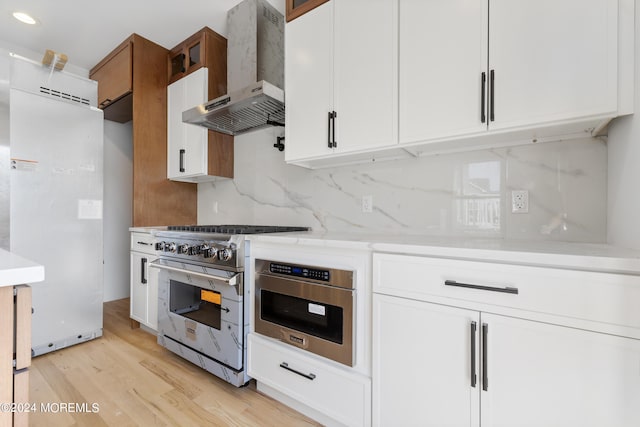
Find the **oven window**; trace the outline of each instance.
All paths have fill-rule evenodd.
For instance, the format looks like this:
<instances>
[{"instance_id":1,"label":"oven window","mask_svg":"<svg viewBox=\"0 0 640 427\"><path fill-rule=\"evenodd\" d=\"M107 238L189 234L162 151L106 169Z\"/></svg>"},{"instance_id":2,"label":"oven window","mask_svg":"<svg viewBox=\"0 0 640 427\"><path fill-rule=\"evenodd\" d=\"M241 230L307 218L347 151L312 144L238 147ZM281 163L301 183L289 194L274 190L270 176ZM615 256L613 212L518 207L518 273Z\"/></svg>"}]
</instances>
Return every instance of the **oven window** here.
<instances>
[{"instance_id":1,"label":"oven window","mask_svg":"<svg viewBox=\"0 0 640 427\"><path fill-rule=\"evenodd\" d=\"M174 313L190 319L207 326L220 330L221 324L221 293L203 289L199 287L186 284L178 281L170 280L170 311Z\"/></svg>"},{"instance_id":2,"label":"oven window","mask_svg":"<svg viewBox=\"0 0 640 427\"><path fill-rule=\"evenodd\" d=\"M337 343L342 344L343 340L343 308L316 302L269 291L262 289L261 294L261 319L298 331Z\"/></svg>"}]
</instances>

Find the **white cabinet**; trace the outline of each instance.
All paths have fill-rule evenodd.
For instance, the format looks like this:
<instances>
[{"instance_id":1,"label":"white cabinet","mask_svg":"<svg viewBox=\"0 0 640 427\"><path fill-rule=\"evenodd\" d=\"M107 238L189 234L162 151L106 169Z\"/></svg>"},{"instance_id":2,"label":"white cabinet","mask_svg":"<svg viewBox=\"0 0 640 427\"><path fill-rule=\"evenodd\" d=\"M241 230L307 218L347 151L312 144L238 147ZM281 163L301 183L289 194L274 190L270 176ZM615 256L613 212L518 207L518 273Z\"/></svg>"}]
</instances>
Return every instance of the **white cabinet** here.
<instances>
[{"instance_id":1,"label":"white cabinet","mask_svg":"<svg viewBox=\"0 0 640 427\"><path fill-rule=\"evenodd\" d=\"M379 148L397 143L397 68L397 3L391 0L355 0L350 1L329 1L287 24L285 28L285 95L286 99L285 158L287 162L304 164L305 160ZM355 30L354 23L366 23Z\"/></svg>"},{"instance_id":2,"label":"white cabinet","mask_svg":"<svg viewBox=\"0 0 640 427\"><path fill-rule=\"evenodd\" d=\"M637 301L640 282L639 276L622 275L383 254L374 254L372 409L374 425L469 426L640 426L640 382L637 377L640 360L640 333L637 310L627 300Z\"/></svg>"},{"instance_id":3,"label":"white cabinet","mask_svg":"<svg viewBox=\"0 0 640 427\"><path fill-rule=\"evenodd\" d=\"M248 339L249 362L248 374L258 381L258 388L262 384L274 389L291 399L304 404L316 411L315 417L323 417L323 424L327 425L366 426L370 425L371 415L371 380L366 376L335 367L295 350L291 350L279 342L251 333Z\"/></svg>"},{"instance_id":4,"label":"white cabinet","mask_svg":"<svg viewBox=\"0 0 640 427\"><path fill-rule=\"evenodd\" d=\"M472 335L477 344L477 326L480 321L478 312L383 295L373 294L373 346L374 366L372 374L373 384L373 417L375 425L384 426L445 426L478 426L479 398L477 376L475 388L471 386L472 363L479 367L479 351L471 357Z\"/></svg>"},{"instance_id":5,"label":"white cabinet","mask_svg":"<svg viewBox=\"0 0 640 427\"><path fill-rule=\"evenodd\" d=\"M130 315L131 319L135 320L154 330L157 330L158 285L158 270L153 268L149 268L149 264L157 259L155 252L154 241L150 234L134 232L131 234L130 297Z\"/></svg>"},{"instance_id":6,"label":"white cabinet","mask_svg":"<svg viewBox=\"0 0 640 427\"><path fill-rule=\"evenodd\" d=\"M168 85L167 91L167 129L168 133L167 148L167 175L169 179L180 181L185 180L189 181L195 176L207 175L207 129L199 126L188 124L182 122L182 112L207 101L208 85L208 69L204 67Z\"/></svg>"},{"instance_id":7,"label":"white cabinet","mask_svg":"<svg viewBox=\"0 0 640 427\"><path fill-rule=\"evenodd\" d=\"M460 137L530 129L526 132L514 134L513 138L534 139L538 136L590 132L593 127L627 111L619 107L618 90L619 57L618 40L620 27L627 33L629 18L633 23L633 15L620 13L623 24L619 27L618 0L516 0L434 1L400 0L399 71L399 139L401 144L423 141L438 141ZM553 126L547 133L538 129Z\"/></svg>"}]
</instances>

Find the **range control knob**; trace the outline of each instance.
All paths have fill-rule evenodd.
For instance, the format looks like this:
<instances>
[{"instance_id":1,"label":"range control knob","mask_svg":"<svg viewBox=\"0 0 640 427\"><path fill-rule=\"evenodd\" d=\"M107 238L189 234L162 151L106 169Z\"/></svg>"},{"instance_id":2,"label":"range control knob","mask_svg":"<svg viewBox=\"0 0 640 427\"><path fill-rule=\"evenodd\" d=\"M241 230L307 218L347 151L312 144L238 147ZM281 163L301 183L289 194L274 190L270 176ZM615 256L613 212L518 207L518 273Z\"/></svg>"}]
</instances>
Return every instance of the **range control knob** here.
<instances>
[{"instance_id":1,"label":"range control knob","mask_svg":"<svg viewBox=\"0 0 640 427\"><path fill-rule=\"evenodd\" d=\"M155 245L155 250L162 251L166 248L165 247L166 243L163 241L161 242L157 242Z\"/></svg>"},{"instance_id":2,"label":"range control knob","mask_svg":"<svg viewBox=\"0 0 640 427\"><path fill-rule=\"evenodd\" d=\"M214 248L206 244L204 244L200 246L200 252L203 256L205 258L212 258L216 256L217 250Z\"/></svg>"},{"instance_id":3,"label":"range control knob","mask_svg":"<svg viewBox=\"0 0 640 427\"><path fill-rule=\"evenodd\" d=\"M164 251L167 252L171 252L175 253L177 249L177 247L176 243L172 242L171 243L165 244Z\"/></svg>"},{"instance_id":4,"label":"range control knob","mask_svg":"<svg viewBox=\"0 0 640 427\"><path fill-rule=\"evenodd\" d=\"M227 248L225 248L218 251L218 256L219 260L224 261L229 261L232 257L233 254L231 250Z\"/></svg>"},{"instance_id":5,"label":"range control knob","mask_svg":"<svg viewBox=\"0 0 640 427\"><path fill-rule=\"evenodd\" d=\"M188 250L187 254L192 256L200 254L200 246L192 246L188 248Z\"/></svg>"},{"instance_id":6,"label":"range control knob","mask_svg":"<svg viewBox=\"0 0 640 427\"><path fill-rule=\"evenodd\" d=\"M189 245L187 244L182 244L178 246L177 251L180 254L188 254L189 249Z\"/></svg>"}]
</instances>

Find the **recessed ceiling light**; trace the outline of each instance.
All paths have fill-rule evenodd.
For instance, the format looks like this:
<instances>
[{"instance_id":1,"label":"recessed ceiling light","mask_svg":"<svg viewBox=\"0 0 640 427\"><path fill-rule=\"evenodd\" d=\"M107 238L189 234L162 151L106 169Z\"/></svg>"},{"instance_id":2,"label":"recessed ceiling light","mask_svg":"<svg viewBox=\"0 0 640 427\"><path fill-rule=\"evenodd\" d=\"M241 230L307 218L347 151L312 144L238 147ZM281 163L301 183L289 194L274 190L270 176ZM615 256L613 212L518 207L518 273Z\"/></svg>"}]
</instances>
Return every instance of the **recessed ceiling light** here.
<instances>
[{"instance_id":1,"label":"recessed ceiling light","mask_svg":"<svg viewBox=\"0 0 640 427\"><path fill-rule=\"evenodd\" d=\"M32 25L36 24L37 22L35 19L26 13L22 12L14 12L13 14L14 18L15 18L20 21L27 24Z\"/></svg>"}]
</instances>

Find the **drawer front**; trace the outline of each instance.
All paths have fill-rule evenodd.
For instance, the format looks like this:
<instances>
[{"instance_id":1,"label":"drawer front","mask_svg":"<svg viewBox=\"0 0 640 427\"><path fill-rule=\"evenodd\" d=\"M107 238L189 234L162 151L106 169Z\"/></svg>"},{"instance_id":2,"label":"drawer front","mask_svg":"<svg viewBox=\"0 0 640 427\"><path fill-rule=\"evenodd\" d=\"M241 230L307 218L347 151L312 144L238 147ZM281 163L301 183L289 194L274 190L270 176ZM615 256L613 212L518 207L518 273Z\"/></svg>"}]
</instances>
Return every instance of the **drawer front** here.
<instances>
[{"instance_id":1,"label":"drawer front","mask_svg":"<svg viewBox=\"0 0 640 427\"><path fill-rule=\"evenodd\" d=\"M467 301L554 315L635 328L640 328L640 312L637 308L637 303L640 299L640 276L547 268L494 263L387 254L377 254L373 258L373 292L428 301L435 297Z\"/></svg>"},{"instance_id":2,"label":"drawer front","mask_svg":"<svg viewBox=\"0 0 640 427\"><path fill-rule=\"evenodd\" d=\"M148 254L155 254L155 240L151 234L143 233L131 232L131 250L141 252Z\"/></svg>"},{"instance_id":3,"label":"drawer front","mask_svg":"<svg viewBox=\"0 0 640 427\"><path fill-rule=\"evenodd\" d=\"M297 351L284 348L282 344L251 334L248 341L248 374L257 380L345 425L354 426L371 425L371 384L370 379L359 374L352 374L317 361Z\"/></svg>"}]
</instances>

